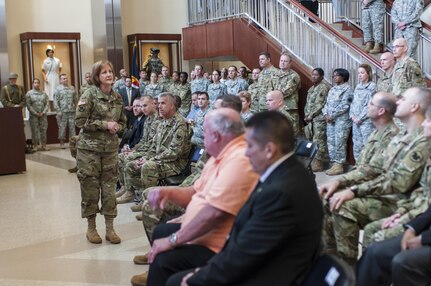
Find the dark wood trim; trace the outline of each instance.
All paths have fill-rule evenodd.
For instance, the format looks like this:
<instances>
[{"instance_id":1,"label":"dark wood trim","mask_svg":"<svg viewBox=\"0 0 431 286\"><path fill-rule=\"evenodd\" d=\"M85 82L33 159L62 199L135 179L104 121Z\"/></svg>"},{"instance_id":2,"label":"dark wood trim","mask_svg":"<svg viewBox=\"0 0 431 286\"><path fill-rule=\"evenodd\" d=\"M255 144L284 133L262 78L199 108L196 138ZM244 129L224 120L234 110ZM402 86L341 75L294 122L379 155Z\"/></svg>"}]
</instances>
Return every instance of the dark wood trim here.
<instances>
[{"instance_id":1,"label":"dark wood trim","mask_svg":"<svg viewBox=\"0 0 431 286\"><path fill-rule=\"evenodd\" d=\"M26 40L30 40L41 39L46 40L44 39L53 40L80 40L80 33L67 33L47 32L27 32L25 33L21 33L20 35L20 39L21 41Z\"/></svg>"}]
</instances>

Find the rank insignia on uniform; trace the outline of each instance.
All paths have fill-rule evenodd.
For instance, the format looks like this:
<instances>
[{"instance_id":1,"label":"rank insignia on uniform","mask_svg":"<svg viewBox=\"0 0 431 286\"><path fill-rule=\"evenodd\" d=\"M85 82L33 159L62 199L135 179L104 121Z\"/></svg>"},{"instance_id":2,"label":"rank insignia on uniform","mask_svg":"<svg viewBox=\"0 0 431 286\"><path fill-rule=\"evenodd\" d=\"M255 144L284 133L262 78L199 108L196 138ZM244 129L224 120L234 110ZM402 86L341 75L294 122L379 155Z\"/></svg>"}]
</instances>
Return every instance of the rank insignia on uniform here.
<instances>
[{"instance_id":1,"label":"rank insignia on uniform","mask_svg":"<svg viewBox=\"0 0 431 286\"><path fill-rule=\"evenodd\" d=\"M411 156L412 157L410 157L413 162L419 162L422 160L422 156L421 153L415 152L413 152Z\"/></svg>"}]
</instances>

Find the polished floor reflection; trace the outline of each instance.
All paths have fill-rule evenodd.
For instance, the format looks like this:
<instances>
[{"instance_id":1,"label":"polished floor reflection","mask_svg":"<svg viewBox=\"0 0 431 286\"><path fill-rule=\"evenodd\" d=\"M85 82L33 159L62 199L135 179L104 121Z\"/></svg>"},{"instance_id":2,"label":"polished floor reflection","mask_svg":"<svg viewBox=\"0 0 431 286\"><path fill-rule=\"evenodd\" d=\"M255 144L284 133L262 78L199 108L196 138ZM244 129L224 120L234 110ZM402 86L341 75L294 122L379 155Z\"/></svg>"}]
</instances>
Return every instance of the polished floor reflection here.
<instances>
[{"instance_id":1,"label":"polished floor reflection","mask_svg":"<svg viewBox=\"0 0 431 286\"><path fill-rule=\"evenodd\" d=\"M26 156L27 172L22 174L4 175L0 177L0 285L105 285L130 285L131 276L146 271L148 267L134 265L132 259L137 254L142 254L149 250L149 244L144 234L141 222L136 221L135 216L130 209L131 204L118 205L119 214L116 220L116 230L122 239L122 244L113 245L105 241L100 245L92 245L85 239L86 221L80 218L80 194L79 183L75 174L68 173L67 169L74 166L74 161L67 149L61 149L55 145L51 145L52 151L40 152ZM103 239L105 230L103 217L97 216L97 223L99 232ZM328 180L322 172L316 176L318 182Z\"/></svg>"},{"instance_id":2,"label":"polished floor reflection","mask_svg":"<svg viewBox=\"0 0 431 286\"><path fill-rule=\"evenodd\" d=\"M74 166L74 161L67 149L60 149L54 144L51 151L27 155L27 172L22 174L4 175L0 177L0 285L130 285L131 276L146 271L148 267L135 265L132 260L136 254L142 254L150 248L144 233L142 223L135 220L135 214L130 211L131 204L118 205L119 214L116 220L116 230L122 239L122 244L113 245L105 241L100 245L92 245L85 239L86 221L80 218L80 194L79 183L75 174L68 173L67 169ZM98 215L97 222L99 232L103 238L105 230L103 217Z\"/></svg>"}]
</instances>

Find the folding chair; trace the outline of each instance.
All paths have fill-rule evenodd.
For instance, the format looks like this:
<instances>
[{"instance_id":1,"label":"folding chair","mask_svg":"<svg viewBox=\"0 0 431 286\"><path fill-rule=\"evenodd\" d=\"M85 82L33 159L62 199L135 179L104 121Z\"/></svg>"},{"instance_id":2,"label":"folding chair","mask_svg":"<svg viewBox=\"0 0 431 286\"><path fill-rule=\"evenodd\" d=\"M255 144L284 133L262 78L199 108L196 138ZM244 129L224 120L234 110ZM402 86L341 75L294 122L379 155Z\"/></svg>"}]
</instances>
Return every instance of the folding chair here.
<instances>
[{"instance_id":1,"label":"folding chair","mask_svg":"<svg viewBox=\"0 0 431 286\"><path fill-rule=\"evenodd\" d=\"M301 285L304 286L317 286L315 285L324 286L355 286L355 276L353 268L346 263L340 259L334 256L328 254L324 254L319 256L312 266L309 272L306 276L305 279Z\"/></svg>"},{"instance_id":2,"label":"folding chair","mask_svg":"<svg viewBox=\"0 0 431 286\"><path fill-rule=\"evenodd\" d=\"M311 165L312 162L318 150L318 144L304 139L297 139L296 144L295 154L297 157L310 172L312 172Z\"/></svg>"}]
</instances>

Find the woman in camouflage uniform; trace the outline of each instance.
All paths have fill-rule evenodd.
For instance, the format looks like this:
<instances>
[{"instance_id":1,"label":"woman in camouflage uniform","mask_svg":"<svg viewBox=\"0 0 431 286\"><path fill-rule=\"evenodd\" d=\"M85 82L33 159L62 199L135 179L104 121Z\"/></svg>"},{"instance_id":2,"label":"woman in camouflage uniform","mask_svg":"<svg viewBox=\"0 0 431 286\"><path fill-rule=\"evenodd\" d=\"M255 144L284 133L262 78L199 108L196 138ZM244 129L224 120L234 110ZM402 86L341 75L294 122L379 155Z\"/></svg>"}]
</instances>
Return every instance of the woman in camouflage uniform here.
<instances>
[{"instance_id":1,"label":"woman in camouflage uniform","mask_svg":"<svg viewBox=\"0 0 431 286\"><path fill-rule=\"evenodd\" d=\"M29 91L26 95L26 105L30 113L29 121L31 129L33 145L35 146L34 149L41 151L47 151L50 149L46 147L47 135L47 129L48 125L47 118L47 113L49 110L49 99L48 95L44 92L40 90L40 80L36 78L33 81L33 89Z\"/></svg>"},{"instance_id":2,"label":"woman in camouflage uniform","mask_svg":"<svg viewBox=\"0 0 431 286\"><path fill-rule=\"evenodd\" d=\"M115 189L117 180L118 150L119 143L117 133L122 132L126 125L126 118L123 108L123 102L121 96L111 89L115 77L112 64L108 61L100 61L93 64L92 79L96 88L88 89L80 98L76 113L76 127L81 128L77 145L77 157L78 177L81 187L81 213L83 218L87 218L88 222L87 239L92 243L101 243L102 239L96 231L96 214L100 213L105 216L106 232L105 239L115 244L120 243L121 239L115 232L113 228L113 220L117 215ZM99 210L99 199L102 203Z\"/></svg>"}]
</instances>

